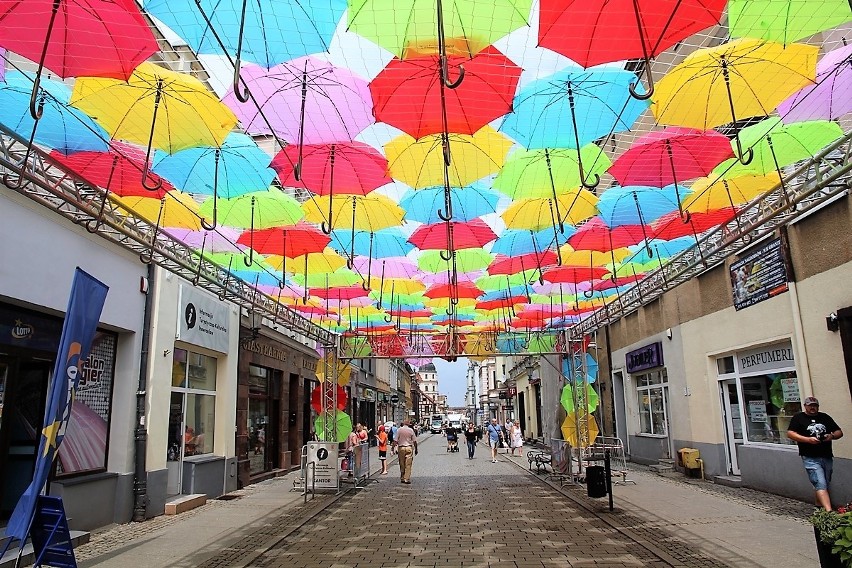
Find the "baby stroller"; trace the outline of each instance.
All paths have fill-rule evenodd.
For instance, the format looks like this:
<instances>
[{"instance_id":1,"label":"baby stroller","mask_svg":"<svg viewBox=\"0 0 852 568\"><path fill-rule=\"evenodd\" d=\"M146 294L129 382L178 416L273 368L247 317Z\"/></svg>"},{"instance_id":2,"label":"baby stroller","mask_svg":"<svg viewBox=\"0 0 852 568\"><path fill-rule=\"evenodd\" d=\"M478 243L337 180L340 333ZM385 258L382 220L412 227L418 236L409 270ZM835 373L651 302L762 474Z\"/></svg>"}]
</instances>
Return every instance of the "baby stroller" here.
<instances>
[{"instance_id":1,"label":"baby stroller","mask_svg":"<svg viewBox=\"0 0 852 568\"><path fill-rule=\"evenodd\" d=\"M459 452L458 443L458 435L454 428L448 428L446 433L447 443L447 452Z\"/></svg>"}]
</instances>

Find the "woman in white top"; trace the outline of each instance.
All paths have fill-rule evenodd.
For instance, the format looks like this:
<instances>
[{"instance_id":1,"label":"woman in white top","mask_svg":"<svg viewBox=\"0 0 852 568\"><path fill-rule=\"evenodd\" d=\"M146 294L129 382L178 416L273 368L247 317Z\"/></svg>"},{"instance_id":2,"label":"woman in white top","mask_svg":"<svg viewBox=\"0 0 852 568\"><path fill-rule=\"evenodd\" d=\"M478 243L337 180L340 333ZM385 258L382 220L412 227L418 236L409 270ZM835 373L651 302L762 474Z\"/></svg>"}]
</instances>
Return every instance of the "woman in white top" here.
<instances>
[{"instance_id":1,"label":"woman in white top","mask_svg":"<svg viewBox=\"0 0 852 568\"><path fill-rule=\"evenodd\" d=\"M517 447L519 455L522 455L523 440L523 436L519 421L516 419L510 430L510 439L511 451L513 456Z\"/></svg>"}]
</instances>

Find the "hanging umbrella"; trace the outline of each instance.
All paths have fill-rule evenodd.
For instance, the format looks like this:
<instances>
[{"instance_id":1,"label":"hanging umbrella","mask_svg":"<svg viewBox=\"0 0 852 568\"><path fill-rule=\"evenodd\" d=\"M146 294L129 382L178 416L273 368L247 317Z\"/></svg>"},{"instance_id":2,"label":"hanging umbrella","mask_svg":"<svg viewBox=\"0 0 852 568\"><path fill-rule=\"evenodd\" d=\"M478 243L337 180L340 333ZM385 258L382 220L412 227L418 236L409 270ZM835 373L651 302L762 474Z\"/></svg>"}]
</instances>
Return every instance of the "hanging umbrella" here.
<instances>
[{"instance_id":1,"label":"hanging umbrella","mask_svg":"<svg viewBox=\"0 0 852 568\"><path fill-rule=\"evenodd\" d=\"M205 195L212 195L212 224L208 225L204 222L206 229L213 230L217 224L217 205L219 197L230 198L254 191L266 190L276 174L267 165L269 160L268 155L259 148L252 138L242 134L231 133L220 147L201 147L186 149L171 155L162 154L155 159L153 169L155 173L167 179L184 192Z\"/></svg>"},{"instance_id":2,"label":"hanging umbrella","mask_svg":"<svg viewBox=\"0 0 852 568\"><path fill-rule=\"evenodd\" d=\"M249 61L268 68L288 60L313 53L328 51L333 35L346 7L346 0L333 0L317 3L293 0L146 0L145 10L166 24L186 41L195 53L225 54L236 58L232 61L235 72L233 84L236 90L241 60Z\"/></svg>"},{"instance_id":3,"label":"hanging umbrella","mask_svg":"<svg viewBox=\"0 0 852 568\"><path fill-rule=\"evenodd\" d=\"M449 168L449 185L453 187L467 186L475 181L498 172L502 166L512 144L510 140L489 126L485 126L472 135L450 133L448 138L454 157ZM389 164L389 173L396 179L416 189L437 186L444 183L444 170L445 162L442 135L429 135L417 140L404 133L384 146Z\"/></svg>"},{"instance_id":4,"label":"hanging umbrella","mask_svg":"<svg viewBox=\"0 0 852 568\"><path fill-rule=\"evenodd\" d=\"M237 240L238 244L249 246L259 253L264 254L272 254L292 258L314 252L321 252L330 242L330 238L319 231L312 225L303 222L299 222L293 225L268 227L269 228L244 231Z\"/></svg>"},{"instance_id":5,"label":"hanging umbrella","mask_svg":"<svg viewBox=\"0 0 852 568\"><path fill-rule=\"evenodd\" d=\"M585 189L576 189L559 195L557 199L545 198L522 199L512 203L501 215L509 229L523 229L537 231L550 227L556 227L565 222L575 225L595 215L597 211L598 198L592 193ZM561 218L556 218L556 202L562 214Z\"/></svg>"},{"instance_id":6,"label":"hanging umbrella","mask_svg":"<svg viewBox=\"0 0 852 568\"><path fill-rule=\"evenodd\" d=\"M510 32L528 24L532 0L496 0L480 5L467 2L447 1L445 10L437 9L435 0L400 0L393 3L392 10L385 0L349 0L349 30L371 40L402 59L422 52L434 53L443 36L449 38L441 47L456 54L471 57ZM440 11L442 25L439 33L439 15Z\"/></svg>"},{"instance_id":7,"label":"hanging umbrella","mask_svg":"<svg viewBox=\"0 0 852 568\"><path fill-rule=\"evenodd\" d=\"M282 185L289 187L304 187L316 195L351 194L365 194L381 186L393 182L387 174L387 159L374 148L362 142L356 141L327 144L312 144L301 147L294 145L289 145L277 154L269 165L277 172ZM302 167L297 178L295 169L302 155Z\"/></svg>"},{"instance_id":8,"label":"hanging umbrella","mask_svg":"<svg viewBox=\"0 0 852 568\"><path fill-rule=\"evenodd\" d=\"M323 394L322 390L324 386L320 385L311 390L310 399L311 408L318 414L323 412L322 402ZM342 386L338 385L336 394L337 404L336 409L340 411L344 410L348 402L348 395L346 391Z\"/></svg>"},{"instance_id":9,"label":"hanging umbrella","mask_svg":"<svg viewBox=\"0 0 852 568\"><path fill-rule=\"evenodd\" d=\"M365 196L352 195L318 196L304 203L303 207L306 220L320 224L324 232L329 235L333 227L349 228L351 232L349 260L351 265L354 253L355 230L374 231L402 224L403 210L389 198L379 194L369 194ZM326 211L331 211L331 217L325 218Z\"/></svg>"},{"instance_id":10,"label":"hanging umbrella","mask_svg":"<svg viewBox=\"0 0 852 568\"><path fill-rule=\"evenodd\" d=\"M679 209L678 205L680 201L679 192L689 191L684 187L678 188L672 185L662 189L653 187L639 186L613 187L604 192L598 203L601 219L610 227L616 227L622 225L645 225L668 213Z\"/></svg>"},{"instance_id":11,"label":"hanging umbrella","mask_svg":"<svg viewBox=\"0 0 852 568\"><path fill-rule=\"evenodd\" d=\"M553 283L564 283L579 284L588 281L600 279L607 275L609 271L603 267L585 266L560 266L562 267L549 268L544 271L543 278L545 281Z\"/></svg>"},{"instance_id":12,"label":"hanging umbrella","mask_svg":"<svg viewBox=\"0 0 852 568\"><path fill-rule=\"evenodd\" d=\"M137 66L160 49L134 0L29 0L25 2L7 1L0 4L0 45L37 63L38 67L31 89L30 110L32 119L39 119L38 92L44 67L63 78L83 76L107 77L126 80Z\"/></svg>"},{"instance_id":13,"label":"hanging umbrella","mask_svg":"<svg viewBox=\"0 0 852 568\"><path fill-rule=\"evenodd\" d=\"M728 138L714 130L703 131L689 128L669 127L662 130L652 132L636 140L627 151L620 155L608 171L622 185L636 185L661 187L708 175L720 162L734 155Z\"/></svg>"},{"instance_id":14,"label":"hanging umbrella","mask_svg":"<svg viewBox=\"0 0 852 568\"><path fill-rule=\"evenodd\" d=\"M530 83L516 94L512 111L503 121L499 129L513 138L527 149L562 148L578 149L599 138L629 129L650 104L631 97L629 89L639 81L636 75L629 71L613 69L601 69L590 71L568 69ZM591 181L580 155L578 162L579 176L586 187L595 187L599 180Z\"/></svg>"},{"instance_id":15,"label":"hanging umbrella","mask_svg":"<svg viewBox=\"0 0 852 568\"><path fill-rule=\"evenodd\" d=\"M587 416L588 424L587 432L578 434L577 427L577 418L575 413L568 413L560 428L565 441L572 447L587 447L595 443L596 438L599 434L599 430L594 416Z\"/></svg>"},{"instance_id":16,"label":"hanging umbrella","mask_svg":"<svg viewBox=\"0 0 852 568\"><path fill-rule=\"evenodd\" d=\"M352 430L352 422L350 416L339 410L332 413L328 411L321 414L314 420L314 431L320 441L328 441L341 443L345 442ZM327 439L331 432L335 432L337 436L333 439Z\"/></svg>"},{"instance_id":17,"label":"hanging umbrella","mask_svg":"<svg viewBox=\"0 0 852 568\"><path fill-rule=\"evenodd\" d=\"M846 95L852 91L852 67L849 63L852 58L852 44L828 52L818 62L816 70L816 84L806 86L779 104L777 111L786 124L817 119L836 119L852 111L852 98Z\"/></svg>"},{"instance_id":18,"label":"hanging umbrella","mask_svg":"<svg viewBox=\"0 0 852 568\"><path fill-rule=\"evenodd\" d=\"M520 75L522 70L494 47L490 46L472 58L457 56L448 57L446 67L452 77L461 75L459 68L463 66L465 79L455 89L449 89L441 80L442 67L439 55L433 55L404 59L394 58L370 83L376 120L392 125L416 139L446 131L461 134L472 134L490 122L509 112Z\"/></svg>"},{"instance_id":19,"label":"hanging umbrella","mask_svg":"<svg viewBox=\"0 0 852 568\"><path fill-rule=\"evenodd\" d=\"M391 227L374 231L355 230L354 234L347 231L336 231L332 232L333 247L342 251L349 250L353 251L355 255L376 259L392 257L402 257L411 252L414 248L407 240L405 236L398 227Z\"/></svg>"},{"instance_id":20,"label":"hanging umbrella","mask_svg":"<svg viewBox=\"0 0 852 568\"><path fill-rule=\"evenodd\" d=\"M575 408L574 397L574 387L570 384L566 384L563 388L560 397L560 402L562 406L568 414L572 414ZM599 402L599 397L593 386L589 383L583 382L583 386L579 388L584 388L586 392L585 397L586 397L588 413L592 413L597 409Z\"/></svg>"},{"instance_id":21,"label":"hanging umbrella","mask_svg":"<svg viewBox=\"0 0 852 568\"><path fill-rule=\"evenodd\" d=\"M251 230L263 229L285 225L295 225L303 216L302 209L296 200L278 189L271 188L266 191L249 192L230 199L219 199L218 204L218 210L219 222L224 225ZM199 213L206 218L212 218L213 204L212 199L208 199L199 207Z\"/></svg>"},{"instance_id":22,"label":"hanging umbrella","mask_svg":"<svg viewBox=\"0 0 852 568\"><path fill-rule=\"evenodd\" d=\"M66 154L83 151L104 152L108 150L109 135L85 114L74 108L67 106L71 93L65 85L56 81L46 80L41 81L37 96L36 104L39 108L39 120L34 120L29 110L29 103L33 86L33 81L30 75L15 71L11 71L6 74L5 83L0 83L0 124L20 135L21 137Z\"/></svg>"},{"instance_id":23,"label":"hanging umbrella","mask_svg":"<svg viewBox=\"0 0 852 568\"><path fill-rule=\"evenodd\" d=\"M409 278L414 277L417 272L417 266L414 261L406 257L389 257L387 258L376 259L375 264L376 275L380 277L383 275L387 278ZM356 256L353 262L353 266L354 270L361 274L367 274L367 268L373 264L373 258L362 256Z\"/></svg>"},{"instance_id":24,"label":"hanging umbrella","mask_svg":"<svg viewBox=\"0 0 852 568\"><path fill-rule=\"evenodd\" d=\"M587 179L604 173L611 165L610 160L596 144L587 144L579 150L560 148L532 150L518 150L513 152L494 181L494 187L514 200L529 198L549 198L578 188L582 183L578 164L583 163Z\"/></svg>"},{"instance_id":25,"label":"hanging umbrella","mask_svg":"<svg viewBox=\"0 0 852 568\"><path fill-rule=\"evenodd\" d=\"M355 136L374 121L367 82L350 71L309 55L267 69L256 66L245 66L241 72L242 79L259 104L240 102L231 89L222 101L233 109L248 134L274 134L301 148L305 145L338 142L351 142Z\"/></svg>"},{"instance_id":26,"label":"hanging umbrella","mask_svg":"<svg viewBox=\"0 0 852 568\"><path fill-rule=\"evenodd\" d=\"M159 199L135 196L116 198L120 204L130 209L138 216L159 227L186 228L184 229L201 230L201 225L198 204L188 195L175 190L167 192L163 198Z\"/></svg>"},{"instance_id":27,"label":"hanging umbrella","mask_svg":"<svg viewBox=\"0 0 852 568\"><path fill-rule=\"evenodd\" d=\"M155 174L151 176L153 183L161 188L153 193L141 184L141 177L143 170L144 154L135 146L116 141L112 141L107 152L84 151L66 155L58 151L51 152L50 157L65 169L75 172L89 183L107 190L118 196L140 196L161 198L166 192L175 189L172 185Z\"/></svg>"},{"instance_id":28,"label":"hanging umbrella","mask_svg":"<svg viewBox=\"0 0 852 568\"><path fill-rule=\"evenodd\" d=\"M807 85L813 84L818 47L798 44L786 46L778 43L739 39L715 47L695 50L658 82L652 110L657 121L664 124L706 129L754 116L767 116L788 96ZM737 157L746 164L751 156L743 152L741 142L737 136Z\"/></svg>"},{"instance_id":29,"label":"hanging umbrella","mask_svg":"<svg viewBox=\"0 0 852 568\"><path fill-rule=\"evenodd\" d=\"M614 263L622 261L630 255L630 250L625 247L602 251L586 249L574 249L570 244L566 244L562 248L563 265L567 266L594 267L604 267L609 263Z\"/></svg>"},{"instance_id":30,"label":"hanging umbrella","mask_svg":"<svg viewBox=\"0 0 852 568\"><path fill-rule=\"evenodd\" d=\"M172 153L199 146L220 146L236 124L236 117L195 77L169 70L151 63L141 63L126 81L104 78L83 77L76 80L70 101L71 105L93 116L115 138L147 146L143 184L146 177L152 148L156 148Z\"/></svg>"},{"instance_id":31,"label":"hanging umbrella","mask_svg":"<svg viewBox=\"0 0 852 568\"><path fill-rule=\"evenodd\" d=\"M409 238L409 242L422 250L456 250L481 247L494 240L497 236L491 228L481 219L475 219L468 222L451 222L419 226ZM448 241L448 231L452 231L452 242Z\"/></svg>"},{"instance_id":32,"label":"hanging umbrella","mask_svg":"<svg viewBox=\"0 0 852 568\"><path fill-rule=\"evenodd\" d=\"M315 287L309 289L309 295L327 300L334 300L340 303L344 301L348 301L366 297L366 293L361 286L339 286Z\"/></svg>"},{"instance_id":33,"label":"hanging umbrella","mask_svg":"<svg viewBox=\"0 0 852 568\"><path fill-rule=\"evenodd\" d=\"M242 253L244 247L237 243L240 232L238 229L226 227L219 227L216 231L201 230L201 231L183 228L171 228L164 231L172 237L195 249L199 249L202 253L206 254L206 251L219 252Z\"/></svg>"},{"instance_id":34,"label":"hanging umbrella","mask_svg":"<svg viewBox=\"0 0 852 568\"><path fill-rule=\"evenodd\" d=\"M649 98L653 92L650 58L655 57L673 45L707 28L718 24L726 4L726 0L542 0L540 6L539 45L560 53L585 67L629 59L644 59L644 68L648 74L649 90L644 97Z\"/></svg>"},{"instance_id":35,"label":"hanging umbrella","mask_svg":"<svg viewBox=\"0 0 852 568\"><path fill-rule=\"evenodd\" d=\"M728 21L731 37L738 38L743 37L773 41L788 45L799 40L852 20L852 11L848 0L810 0L803 2L792 0L731 0L728 4Z\"/></svg>"},{"instance_id":36,"label":"hanging umbrella","mask_svg":"<svg viewBox=\"0 0 852 568\"><path fill-rule=\"evenodd\" d=\"M326 286L351 286L362 282L362 277L347 268L341 268L332 273L318 273L305 275L300 273L293 274L293 280L299 284L306 287L311 288ZM282 268L278 263L281 257L267 257L267 261L279 270ZM300 265L294 262L291 262L286 265L291 266L297 271ZM304 261L302 261L302 268L304 265Z\"/></svg>"},{"instance_id":37,"label":"hanging umbrella","mask_svg":"<svg viewBox=\"0 0 852 568\"><path fill-rule=\"evenodd\" d=\"M482 295L483 291L474 284L467 282L463 282L454 286L446 284L438 285L434 285L425 290L424 295L429 298L470 298L475 299Z\"/></svg>"},{"instance_id":38,"label":"hanging umbrella","mask_svg":"<svg viewBox=\"0 0 852 568\"><path fill-rule=\"evenodd\" d=\"M499 196L483 183L477 182L464 187L451 187L450 192L453 205L453 219L457 221L471 221L476 218L496 211ZM405 218L412 221L416 221L429 224L438 223L444 220L437 213L445 206L445 189L441 187L429 187L424 189L407 191L400 199L399 204L406 211Z\"/></svg>"},{"instance_id":39,"label":"hanging umbrella","mask_svg":"<svg viewBox=\"0 0 852 568\"><path fill-rule=\"evenodd\" d=\"M636 244L644 241L646 233L641 225L620 225L616 227L610 227L599 217L594 217L582 225L573 236L568 239L568 244L575 250L609 251L615 249Z\"/></svg>"},{"instance_id":40,"label":"hanging umbrella","mask_svg":"<svg viewBox=\"0 0 852 568\"><path fill-rule=\"evenodd\" d=\"M552 231L545 229L540 231L520 230L509 229L502 232L494 242L491 249L491 253L507 256L512 256L528 254L540 254L546 250L562 243L577 230L569 226L560 241L554 241L554 235Z\"/></svg>"},{"instance_id":41,"label":"hanging umbrella","mask_svg":"<svg viewBox=\"0 0 852 568\"><path fill-rule=\"evenodd\" d=\"M480 248L470 248L468 249L461 249L454 252L455 264L458 272L465 273L483 269L488 266L493 259L493 255ZM417 261L418 268L423 271L433 273L445 272L449 270L451 262L445 259L441 256L442 250L427 250L422 253Z\"/></svg>"},{"instance_id":42,"label":"hanging umbrella","mask_svg":"<svg viewBox=\"0 0 852 568\"><path fill-rule=\"evenodd\" d=\"M781 180L776 173L765 176L744 176L728 179L720 179L711 177L698 179L693 184L690 192L684 199L683 206L685 211L692 212L706 212L726 208L732 208L749 202L755 198L778 186Z\"/></svg>"},{"instance_id":43,"label":"hanging umbrella","mask_svg":"<svg viewBox=\"0 0 852 568\"><path fill-rule=\"evenodd\" d=\"M686 222L676 213L663 216L649 226L649 235L656 239L668 240L691 235L697 240L697 235L728 222L735 217L737 213L736 209L730 208L725 208L701 213L692 212Z\"/></svg>"},{"instance_id":44,"label":"hanging umbrella","mask_svg":"<svg viewBox=\"0 0 852 568\"><path fill-rule=\"evenodd\" d=\"M559 260L557 254L551 251L544 251L540 254L532 253L507 257L498 255L488 268L489 275L529 273L532 278L536 278L540 276L542 269L551 266L558 264Z\"/></svg>"}]
</instances>

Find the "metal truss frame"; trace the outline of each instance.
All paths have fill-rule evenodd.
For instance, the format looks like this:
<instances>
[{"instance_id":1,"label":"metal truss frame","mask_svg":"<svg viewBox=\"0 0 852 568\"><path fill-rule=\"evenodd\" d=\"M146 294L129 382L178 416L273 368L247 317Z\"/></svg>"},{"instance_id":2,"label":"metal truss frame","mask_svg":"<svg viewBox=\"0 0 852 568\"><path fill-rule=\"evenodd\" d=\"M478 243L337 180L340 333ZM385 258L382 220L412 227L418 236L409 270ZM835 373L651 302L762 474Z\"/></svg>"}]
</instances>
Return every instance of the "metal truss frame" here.
<instances>
[{"instance_id":1,"label":"metal truss frame","mask_svg":"<svg viewBox=\"0 0 852 568\"><path fill-rule=\"evenodd\" d=\"M140 261L147 264L152 262L215 294L223 301L230 301L254 313L260 313L271 322L325 345L332 346L336 344L336 335L317 325L236 277L227 269L213 263L188 246L164 233L158 226L139 216L131 209L114 200L112 194L98 187L81 176L66 171L57 166L44 151L35 146L28 147L27 143L14 133L0 126L0 172L5 186L110 242L139 255Z\"/></svg>"}]
</instances>

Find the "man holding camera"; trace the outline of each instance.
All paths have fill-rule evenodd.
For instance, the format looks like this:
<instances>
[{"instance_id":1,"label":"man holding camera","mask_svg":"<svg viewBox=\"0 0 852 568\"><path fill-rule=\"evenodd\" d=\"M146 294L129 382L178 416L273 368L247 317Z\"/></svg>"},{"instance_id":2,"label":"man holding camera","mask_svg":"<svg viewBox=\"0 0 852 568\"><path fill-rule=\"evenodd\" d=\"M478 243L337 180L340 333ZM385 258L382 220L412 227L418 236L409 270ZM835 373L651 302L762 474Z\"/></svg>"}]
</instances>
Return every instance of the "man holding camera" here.
<instances>
[{"instance_id":1,"label":"man holding camera","mask_svg":"<svg viewBox=\"0 0 852 568\"><path fill-rule=\"evenodd\" d=\"M810 481L815 488L817 505L828 511L832 510L828 487L832 476L833 460L832 441L843 437L843 432L834 420L827 414L819 412L819 401L814 397L806 397L803 403L805 410L794 415L789 424L787 436L798 444L799 452Z\"/></svg>"}]
</instances>

